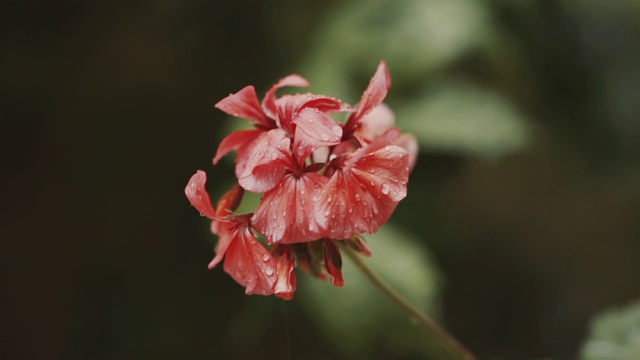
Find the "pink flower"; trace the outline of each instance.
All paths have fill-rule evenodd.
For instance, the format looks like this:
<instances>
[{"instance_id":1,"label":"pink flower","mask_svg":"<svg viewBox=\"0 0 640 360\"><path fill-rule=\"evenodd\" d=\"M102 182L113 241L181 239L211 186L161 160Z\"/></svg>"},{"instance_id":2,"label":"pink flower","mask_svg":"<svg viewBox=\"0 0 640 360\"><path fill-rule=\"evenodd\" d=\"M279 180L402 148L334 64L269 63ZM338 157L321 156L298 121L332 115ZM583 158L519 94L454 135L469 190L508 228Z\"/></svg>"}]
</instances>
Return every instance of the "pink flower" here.
<instances>
[{"instance_id":1,"label":"pink flower","mask_svg":"<svg viewBox=\"0 0 640 360\"><path fill-rule=\"evenodd\" d=\"M347 246L364 256L370 256L371 252L361 234L374 233L389 219L399 202L406 196L408 177L417 153L417 143L411 134L403 134L394 126L395 120L390 109L383 103L392 82L385 63L381 62L355 109L336 98L311 93L276 96L277 90L285 86L308 86L307 80L297 75L287 76L270 88L261 104L253 86L248 86L218 102L215 106L230 115L249 119L255 129L234 132L222 140L214 159L214 164L231 151L237 151L235 172L238 182L219 200L215 209L205 188L206 175L200 170L192 178L184 191L193 206L212 221L211 230L219 237L215 255L208 268L213 268L224 259L224 270L246 289L247 294L275 295L287 300L292 298L297 286L297 280L294 269L297 265L321 279L329 279L334 286L343 286L341 246ZM246 190L264 195L254 213L234 214ZM349 113L344 124L334 120L334 113ZM257 233L264 236L264 246L258 239Z\"/></svg>"}]
</instances>

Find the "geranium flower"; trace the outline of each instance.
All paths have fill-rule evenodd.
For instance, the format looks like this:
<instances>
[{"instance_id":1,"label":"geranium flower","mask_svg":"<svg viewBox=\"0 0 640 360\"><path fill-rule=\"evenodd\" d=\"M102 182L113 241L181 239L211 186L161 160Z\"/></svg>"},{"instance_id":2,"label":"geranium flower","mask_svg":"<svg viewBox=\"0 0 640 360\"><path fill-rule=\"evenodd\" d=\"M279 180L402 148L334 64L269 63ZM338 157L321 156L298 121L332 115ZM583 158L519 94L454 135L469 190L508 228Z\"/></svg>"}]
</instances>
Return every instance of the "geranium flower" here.
<instances>
[{"instance_id":1,"label":"geranium flower","mask_svg":"<svg viewBox=\"0 0 640 360\"><path fill-rule=\"evenodd\" d=\"M298 282L294 270L297 265L321 279L329 279L334 286L343 286L341 246L347 246L363 256L370 256L371 252L360 234L376 232L389 218L401 200L406 196L408 177L417 152L417 143L411 135L400 133L390 109L383 103L392 82L386 64L381 62L358 103L354 108L338 99L310 93L276 96L277 90L285 86L308 86L307 80L297 75L287 76L271 87L260 104L254 86L248 86L218 102L215 106L230 115L246 118L254 125L254 129L234 132L222 140L214 159L214 164L231 151L237 150L235 174L239 182L223 196L214 209L205 187L206 175L200 170L192 178L184 191L194 207L212 221L211 230L219 237L214 258L208 266L213 268L224 259L224 270L246 289L247 294L275 295L284 299L292 299ZM245 190L264 195L254 213L234 214ZM334 120L333 113L347 113L348 117L344 124ZM264 236L264 245L258 238Z\"/></svg>"}]
</instances>

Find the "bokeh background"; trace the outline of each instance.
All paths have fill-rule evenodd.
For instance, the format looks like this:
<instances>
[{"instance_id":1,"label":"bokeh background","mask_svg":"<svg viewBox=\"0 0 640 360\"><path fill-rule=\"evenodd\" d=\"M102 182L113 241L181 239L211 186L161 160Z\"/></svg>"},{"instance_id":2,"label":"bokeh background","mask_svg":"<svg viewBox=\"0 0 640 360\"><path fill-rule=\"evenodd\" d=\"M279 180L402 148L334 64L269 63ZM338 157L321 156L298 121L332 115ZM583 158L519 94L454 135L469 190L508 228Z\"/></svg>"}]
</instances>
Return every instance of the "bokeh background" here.
<instances>
[{"instance_id":1,"label":"bokeh background","mask_svg":"<svg viewBox=\"0 0 640 360\"><path fill-rule=\"evenodd\" d=\"M217 196L233 182L232 160L213 167L210 163L221 137L243 121L228 118L212 104L251 83L262 93L280 77L296 71L311 81L311 90L357 102L381 58L388 62L394 81L387 103L395 110L399 127L417 135L421 145L420 159L409 183L409 194L380 233L368 238L375 253L369 263L424 310L430 313L481 358L640 358L640 310L632 305L640 296L640 7L638 1L325 0L164 1L147 2L94 2L0 1L0 113L2 286L0 358L9 359L282 359L423 358L424 336L345 263L346 288L336 289L299 272L300 285L293 302L248 295L220 269L206 270L215 242L207 223L187 202L182 190L197 168L209 172L209 190Z\"/></svg>"}]
</instances>

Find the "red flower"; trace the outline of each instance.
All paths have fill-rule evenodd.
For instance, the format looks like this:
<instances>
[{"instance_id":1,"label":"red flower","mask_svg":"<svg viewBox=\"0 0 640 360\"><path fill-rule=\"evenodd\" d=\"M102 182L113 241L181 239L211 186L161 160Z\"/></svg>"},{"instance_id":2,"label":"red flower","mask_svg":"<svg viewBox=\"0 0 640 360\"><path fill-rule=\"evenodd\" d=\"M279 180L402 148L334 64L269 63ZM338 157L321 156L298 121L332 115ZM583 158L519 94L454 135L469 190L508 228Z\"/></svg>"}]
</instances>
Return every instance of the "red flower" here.
<instances>
[{"instance_id":1,"label":"red flower","mask_svg":"<svg viewBox=\"0 0 640 360\"><path fill-rule=\"evenodd\" d=\"M217 226L212 226L219 238L215 257L209 265L210 270L214 267L226 256L223 268L235 280L246 288L245 294L252 294L269 295L274 294L274 287L277 279L275 259L269 253L257 240L251 229L249 222L251 215L230 215L223 217L216 215L205 187L206 175L202 170L193 175L186 188L185 192L192 205L204 215L210 218ZM235 203L235 199L228 201L221 201L221 204ZM233 193L238 193L233 188Z\"/></svg>"},{"instance_id":2,"label":"red flower","mask_svg":"<svg viewBox=\"0 0 640 360\"><path fill-rule=\"evenodd\" d=\"M201 170L192 177L184 193L200 213L212 220L211 231L219 236L215 256L208 268L213 268L224 259L224 270L246 289L247 294L275 295L284 299L292 299L298 281L293 268L297 265L321 279L329 279L334 286L343 286L341 246L348 246L365 257L372 254L360 233L375 233L389 218L400 201L406 196L408 177L417 153L417 143L413 135L403 134L394 126L395 120L390 109L382 103L391 85L391 79L385 63L381 62L356 107L352 108L338 99L307 93L276 97L277 90L285 86L308 86L307 81L298 75L289 75L271 87L260 104L254 86L249 86L217 103L216 107L230 115L248 119L256 128L232 133L222 141L214 159L214 164L231 151L237 150L235 173L239 183L221 197L215 210L205 188L206 176ZM255 213L236 215L235 211L245 190L264 194ZM350 115L344 124L337 122L330 114L345 111ZM258 241L256 232L262 235L271 251Z\"/></svg>"}]
</instances>

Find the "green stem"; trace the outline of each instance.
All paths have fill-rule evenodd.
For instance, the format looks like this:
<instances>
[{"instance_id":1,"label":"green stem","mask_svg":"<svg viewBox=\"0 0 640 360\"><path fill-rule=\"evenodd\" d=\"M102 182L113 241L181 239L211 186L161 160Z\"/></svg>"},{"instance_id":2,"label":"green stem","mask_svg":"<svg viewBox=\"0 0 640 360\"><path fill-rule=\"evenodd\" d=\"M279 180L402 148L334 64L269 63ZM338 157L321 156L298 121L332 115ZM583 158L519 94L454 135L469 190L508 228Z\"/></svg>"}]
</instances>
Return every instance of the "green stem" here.
<instances>
[{"instance_id":1,"label":"green stem","mask_svg":"<svg viewBox=\"0 0 640 360\"><path fill-rule=\"evenodd\" d=\"M472 360L476 359L472 353L442 327L412 304L395 290L378 275L370 269L354 251L346 246L342 246L342 250L352 261L356 266L371 282L376 287L384 294L396 303L409 317L412 322L422 328L428 335L430 339L437 345L438 349L433 349L433 358L441 359L445 352L448 359L457 359Z\"/></svg>"}]
</instances>

